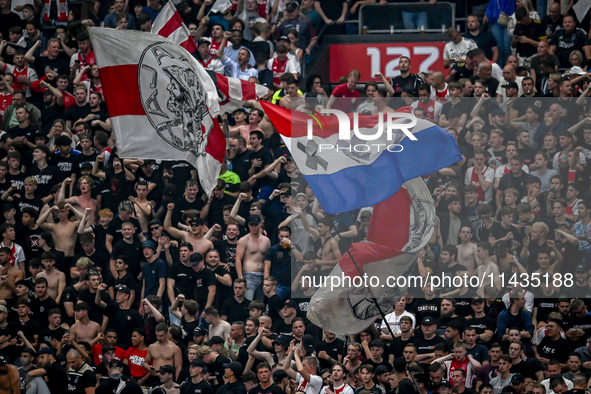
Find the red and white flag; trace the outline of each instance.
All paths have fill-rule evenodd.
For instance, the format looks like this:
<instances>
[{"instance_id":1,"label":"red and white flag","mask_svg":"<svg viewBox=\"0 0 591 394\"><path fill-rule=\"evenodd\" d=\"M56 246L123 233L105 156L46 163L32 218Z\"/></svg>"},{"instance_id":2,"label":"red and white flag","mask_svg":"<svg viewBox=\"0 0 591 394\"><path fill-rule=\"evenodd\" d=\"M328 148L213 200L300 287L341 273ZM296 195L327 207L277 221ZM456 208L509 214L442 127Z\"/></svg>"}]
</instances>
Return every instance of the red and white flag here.
<instances>
[{"instance_id":1,"label":"red and white flag","mask_svg":"<svg viewBox=\"0 0 591 394\"><path fill-rule=\"evenodd\" d=\"M197 50L197 46L189 31L175 7L172 1L169 1L162 9L154 21L151 32L158 35L165 37L178 44L191 53L195 52Z\"/></svg>"},{"instance_id":2,"label":"red and white flag","mask_svg":"<svg viewBox=\"0 0 591 394\"><path fill-rule=\"evenodd\" d=\"M242 101L251 100L255 100L259 97L265 96L269 91L269 89L262 85L231 77L227 77L218 73L215 73L216 82L214 81L218 88L220 96L220 113L231 113L242 106Z\"/></svg>"},{"instance_id":3,"label":"red and white flag","mask_svg":"<svg viewBox=\"0 0 591 394\"><path fill-rule=\"evenodd\" d=\"M227 77L216 72L214 77L218 80L213 82L218 86L221 100L220 105L220 114L227 113L231 113L242 106L242 101L249 100L254 100L267 94L269 90L262 85L251 82L243 81L237 78ZM168 38L186 49L191 53L196 51L196 45L181 17L170 0L163 8L157 17L152 27L152 33ZM231 6L230 0L218 0L214 6L226 7Z\"/></svg>"},{"instance_id":4,"label":"red and white flag","mask_svg":"<svg viewBox=\"0 0 591 394\"><path fill-rule=\"evenodd\" d=\"M201 185L208 195L216 184L226 148L225 138L216 118L220 112L216 87L206 71L191 54L173 42L160 36L143 32L92 27L89 31L99 69L119 155L126 158L136 158L170 160L185 160L197 168Z\"/></svg>"}]
</instances>

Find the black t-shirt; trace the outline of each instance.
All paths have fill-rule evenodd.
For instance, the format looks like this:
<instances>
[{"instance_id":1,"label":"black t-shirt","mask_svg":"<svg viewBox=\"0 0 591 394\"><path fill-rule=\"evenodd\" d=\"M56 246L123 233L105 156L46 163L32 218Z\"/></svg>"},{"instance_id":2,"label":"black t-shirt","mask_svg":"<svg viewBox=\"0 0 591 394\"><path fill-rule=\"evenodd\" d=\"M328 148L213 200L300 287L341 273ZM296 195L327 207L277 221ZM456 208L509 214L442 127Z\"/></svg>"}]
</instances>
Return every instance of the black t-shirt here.
<instances>
[{"instance_id":1,"label":"black t-shirt","mask_svg":"<svg viewBox=\"0 0 591 394\"><path fill-rule=\"evenodd\" d=\"M435 337L429 340L423 337L420 337L415 340L415 345L417 348L417 354L424 354L433 353L436 345L440 343L446 341L440 336L436 335Z\"/></svg>"},{"instance_id":2,"label":"black t-shirt","mask_svg":"<svg viewBox=\"0 0 591 394\"><path fill-rule=\"evenodd\" d=\"M76 155L71 154L67 157L58 154L52 156L52 165L56 166L58 170L54 182L56 183L60 183L68 177L71 177L74 173L76 169Z\"/></svg>"},{"instance_id":3,"label":"black t-shirt","mask_svg":"<svg viewBox=\"0 0 591 394\"><path fill-rule=\"evenodd\" d=\"M262 165L254 170L254 174L258 174L259 172L263 171L265 167L273 162L273 156L271 152L268 148L263 147L255 153L253 150L250 159L252 165L252 161L256 159L261 159ZM275 182L270 177L266 176L257 180L253 189L254 190L263 186L273 185Z\"/></svg>"},{"instance_id":4,"label":"black t-shirt","mask_svg":"<svg viewBox=\"0 0 591 394\"><path fill-rule=\"evenodd\" d=\"M394 97L401 97L402 92L404 88L412 88L413 90L412 92L414 97L418 97L418 86L422 84L423 80L416 74L411 73L406 77L398 76L391 79L391 85L395 92Z\"/></svg>"},{"instance_id":5,"label":"black t-shirt","mask_svg":"<svg viewBox=\"0 0 591 394\"><path fill-rule=\"evenodd\" d=\"M95 302L95 298L96 294L91 293L88 289L84 289L79 292L78 299L89 304L90 309L88 315L89 319L99 324L102 324L103 315L108 315L107 310L99 307ZM113 301L107 291L101 291L101 299L108 305Z\"/></svg>"},{"instance_id":6,"label":"black t-shirt","mask_svg":"<svg viewBox=\"0 0 591 394\"><path fill-rule=\"evenodd\" d=\"M31 300L30 305L30 309L32 314L31 318L35 319L43 329L44 328L48 327L49 323L48 319L49 315L49 310L54 308L58 308L58 305L53 298L49 297L44 300L40 300L37 298Z\"/></svg>"},{"instance_id":7,"label":"black t-shirt","mask_svg":"<svg viewBox=\"0 0 591 394\"><path fill-rule=\"evenodd\" d=\"M45 75L45 70L50 69L54 71L58 74L64 74L69 75L70 70L69 68L69 64L67 59L67 55L60 53L57 58L52 60L45 56L42 56L36 64L36 70L39 77Z\"/></svg>"},{"instance_id":8,"label":"black t-shirt","mask_svg":"<svg viewBox=\"0 0 591 394\"><path fill-rule=\"evenodd\" d=\"M77 121L84 118L89 115L91 111L90 106L90 104L86 103L86 104L82 106L78 106L77 102L76 104L71 107L70 108L67 112L66 116L66 120L71 121L73 125L76 121Z\"/></svg>"},{"instance_id":9,"label":"black t-shirt","mask_svg":"<svg viewBox=\"0 0 591 394\"><path fill-rule=\"evenodd\" d=\"M129 264L128 267L128 272L136 277L141 272L141 268L140 263L143 259L143 255L142 244L137 237L133 236L133 242L130 244L122 240L114 244L112 254L112 259L117 259L118 257L123 255L128 257Z\"/></svg>"},{"instance_id":10,"label":"black t-shirt","mask_svg":"<svg viewBox=\"0 0 591 394\"><path fill-rule=\"evenodd\" d=\"M201 197L202 193L199 193L196 197L195 201L191 202L187 201L183 196L179 201L175 202L175 206L172 215L171 222L173 226L176 226L179 221L180 223L183 213L189 210L194 210L198 212L202 210L205 205L205 203Z\"/></svg>"},{"instance_id":11,"label":"black t-shirt","mask_svg":"<svg viewBox=\"0 0 591 394\"><path fill-rule=\"evenodd\" d=\"M33 230L28 227L21 225L19 225L16 230L16 243L22 246L25 254L25 258L28 260L39 255L40 250L39 243L39 234L44 231L38 226L37 229Z\"/></svg>"},{"instance_id":12,"label":"black t-shirt","mask_svg":"<svg viewBox=\"0 0 591 394\"><path fill-rule=\"evenodd\" d=\"M216 250L220 251L220 260L225 263L230 267L230 273L233 280L237 278L235 266L236 251L237 243L231 245L226 239L221 241L214 241L214 245Z\"/></svg>"},{"instance_id":13,"label":"black t-shirt","mask_svg":"<svg viewBox=\"0 0 591 394\"><path fill-rule=\"evenodd\" d=\"M121 226L123 221L118 215L110 222L107 228L107 235L113 236L112 244L113 246L118 242L124 238L121 234ZM138 220L134 218L130 218L128 221L132 222L135 227L135 234L137 235L141 234L141 227Z\"/></svg>"},{"instance_id":14,"label":"black t-shirt","mask_svg":"<svg viewBox=\"0 0 591 394\"><path fill-rule=\"evenodd\" d=\"M51 189L55 183L58 176L59 172L58 168L52 165L47 165L45 168L41 169L38 166L34 165L27 170L27 176L33 176L37 181L37 188L35 192L35 195L41 198L51 195Z\"/></svg>"},{"instance_id":15,"label":"black t-shirt","mask_svg":"<svg viewBox=\"0 0 591 394\"><path fill-rule=\"evenodd\" d=\"M41 132L48 135L51 130L54 121L58 119L64 119L66 114L64 106L57 103L49 107L45 107L42 111L41 128Z\"/></svg>"},{"instance_id":16,"label":"black t-shirt","mask_svg":"<svg viewBox=\"0 0 591 394\"><path fill-rule=\"evenodd\" d=\"M558 340L552 340L549 336L545 336L536 348L537 352L541 357L549 359L556 359L561 362L565 363L568 357L569 351L569 344L567 340L563 338L559 338Z\"/></svg>"},{"instance_id":17,"label":"black t-shirt","mask_svg":"<svg viewBox=\"0 0 591 394\"><path fill-rule=\"evenodd\" d=\"M284 392L277 384L273 383L269 387L265 389L260 386L260 384L254 387L250 390L249 389L248 394L284 394Z\"/></svg>"},{"instance_id":18,"label":"black t-shirt","mask_svg":"<svg viewBox=\"0 0 591 394\"><path fill-rule=\"evenodd\" d=\"M214 304L219 311L221 305L224 301L228 299L233 298L233 288L231 284L231 286L227 286L218 281L216 277L215 283L216 285L216 291L215 300ZM223 276L230 273L224 268L218 265L212 272L220 276Z\"/></svg>"},{"instance_id":19,"label":"black t-shirt","mask_svg":"<svg viewBox=\"0 0 591 394\"><path fill-rule=\"evenodd\" d=\"M212 386L208 383L202 380L198 383L194 383L191 381L186 382L181 386L180 391L181 394L214 394Z\"/></svg>"},{"instance_id":20,"label":"black t-shirt","mask_svg":"<svg viewBox=\"0 0 591 394\"><path fill-rule=\"evenodd\" d=\"M519 373L523 375L526 379L529 378L535 380L537 380L536 373L543 370L541 363L536 358L528 357L527 359L511 366L510 373Z\"/></svg>"},{"instance_id":21,"label":"black t-shirt","mask_svg":"<svg viewBox=\"0 0 591 394\"><path fill-rule=\"evenodd\" d=\"M440 307L441 301L435 298L430 300L423 298L421 299L417 299L417 302L414 307L410 312L415 314L416 318L419 323L426 317L428 316L436 319L439 318L440 312Z\"/></svg>"},{"instance_id":22,"label":"black t-shirt","mask_svg":"<svg viewBox=\"0 0 591 394\"><path fill-rule=\"evenodd\" d=\"M333 359L338 359L338 355L343 355L344 349L344 341L340 339L336 338L335 340L329 343L322 341L317 344L316 349L317 354L322 351L324 351ZM318 358L320 365L320 369L329 368L332 364L322 358Z\"/></svg>"},{"instance_id":23,"label":"black t-shirt","mask_svg":"<svg viewBox=\"0 0 591 394\"><path fill-rule=\"evenodd\" d=\"M88 365L89 364L83 364L81 368L88 367L83 373L77 371L71 370L68 373L68 393L77 394L84 394L86 393L85 389L91 387L93 388L96 387L96 375Z\"/></svg>"},{"instance_id":24,"label":"black t-shirt","mask_svg":"<svg viewBox=\"0 0 591 394\"><path fill-rule=\"evenodd\" d=\"M47 377L46 383L50 392L53 393L66 393L68 390L68 374L66 370L60 363L56 361L44 368L46 372L45 376Z\"/></svg>"},{"instance_id":25,"label":"black t-shirt","mask_svg":"<svg viewBox=\"0 0 591 394\"><path fill-rule=\"evenodd\" d=\"M50 343L52 338L55 334L59 335L60 339L65 334L66 330L62 327L58 327L57 329L53 330L52 330L48 327L44 329L39 333L39 342L43 342L48 344Z\"/></svg>"},{"instance_id":26,"label":"black t-shirt","mask_svg":"<svg viewBox=\"0 0 591 394\"><path fill-rule=\"evenodd\" d=\"M251 161L252 157L252 151L247 150L242 153L238 155L231 159L232 167L232 171L236 173L240 177L241 181L246 181L249 177L248 172L251 167L252 163Z\"/></svg>"},{"instance_id":27,"label":"black t-shirt","mask_svg":"<svg viewBox=\"0 0 591 394\"><path fill-rule=\"evenodd\" d=\"M80 170L81 166L85 163L90 163L88 164L94 165L94 163L98 154L97 152L93 150L93 151L90 155L86 155L81 152L81 153L75 156L76 160L76 173L79 177L80 175Z\"/></svg>"},{"instance_id":28,"label":"black t-shirt","mask_svg":"<svg viewBox=\"0 0 591 394\"><path fill-rule=\"evenodd\" d=\"M226 321L230 322L239 321L246 321L249 317L249 311L248 307L251 301L245 298L240 304L233 296L222 302L220 313L221 316L227 316Z\"/></svg>"},{"instance_id":29,"label":"black t-shirt","mask_svg":"<svg viewBox=\"0 0 591 394\"><path fill-rule=\"evenodd\" d=\"M18 331L22 331L26 338L31 342L35 342L34 336L39 334L43 327L36 321L31 318L28 321L24 322L17 320L11 323L9 323L8 327L9 331L13 333L14 338L18 332Z\"/></svg>"},{"instance_id":30,"label":"black t-shirt","mask_svg":"<svg viewBox=\"0 0 591 394\"><path fill-rule=\"evenodd\" d=\"M542 321L547 322L547 318L548 314L557 310L558 304L558 298L544 298L540 291L534 299L534 308L537 308L536 319L538 323Z\"/></svg>"},{"instance_id":31,"label":"black t-shirt","mask_svg":"<svg viewBox=\"0 0 591 394\"><path fill-rule=\"evenodd\" d=\"M393 354L395 358L396 357L402 357L403 355L403 350L406 345L410 343L415 343L415 338L411 337L407 340L402 339L402 337L398 336L400 337L396 337L390 342L389 347L389 354Z\"/></svg>"},{"instance_id":32,"label":"black t-shirt","mask_svg":"<svg viewBox=\"0 0 591 394\"><path fill-rule=\"evenodd\" d=\"M134 328L143 327L143 323L142 318L138 311L134 309L123 309L117 308L114 313L110 316L109 323L109 328L117 329L118 337L118 346L127 349L131 344L131 338Z\"/></svg>"},{"instance_id":33,"label":"black t-shirt","mask_svg":"<svg viewBox=\"0 0 591 394\"><path fill-rule=\"evenodd\" d=\"M206 307L209 291L208 287L213 285L214 287L216 284L216 279L214 274L211 270L204 268L200 272L196 272L195 279L195 291L196 299L202 311Z\"/></svg>"},{"instance_id":34,"label":"black t-shirt","mask_svg":"<svg viewBox=\"0 0 591 394\"><path fill-rule=\"evenodd\" d=\"M196 273L190 266L188 267L183 264L179 261L177 261L168 269L167 274L167 279L175 279L174 292L176 297L179 294L189 295L194 294L195 289L195 285Z\"/></svg>"}]
</instances>

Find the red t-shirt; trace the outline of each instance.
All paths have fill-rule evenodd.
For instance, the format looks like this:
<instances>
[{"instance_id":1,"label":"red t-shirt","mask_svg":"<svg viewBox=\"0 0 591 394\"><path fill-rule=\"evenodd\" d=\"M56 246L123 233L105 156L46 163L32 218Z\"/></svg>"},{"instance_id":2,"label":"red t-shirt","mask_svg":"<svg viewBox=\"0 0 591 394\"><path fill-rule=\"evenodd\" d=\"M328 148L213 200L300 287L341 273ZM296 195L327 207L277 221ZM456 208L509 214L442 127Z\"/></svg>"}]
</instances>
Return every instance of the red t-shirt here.
<instances>
[{"instance_id":1,"label":"red t-shirt","mask_svg":"<svg viewBox=\"0 0 591 394\"><path fill-rule=\"evenodd\" d=\"M333 109L337 109L349 113L356 104L360 95L359 90L355 89L351 92L347 86L347 83L338 86L332 91L332 95L337 99L332 107ZM338 100L341 98L347 98L350 100Z\"/></svg>"},{"instance_id":2,"label":"red t-shirt","mask_svg":"<svg viewBox=\"0 0 591 394\"><path fill-rule=\"evenodd\" d=\"M128 361L128 366L130 370L132 377L136 378L140 378L146 375L148 371L143 367L148 348L145 350L140 350L134 347L130 347L125 353L124 360L127 359Z\"/></svg>"},{"instance_id":3,"label":"red t-shirt","mask_svg":"<svg viewBox=\"0 0 591 394\"><path fill-rule=\"evenodd\" d=\"M0 122L8 106L11 105L12 101L12 96L13 95L8 92L0 92Z\"/></svg>"}]
</instances>

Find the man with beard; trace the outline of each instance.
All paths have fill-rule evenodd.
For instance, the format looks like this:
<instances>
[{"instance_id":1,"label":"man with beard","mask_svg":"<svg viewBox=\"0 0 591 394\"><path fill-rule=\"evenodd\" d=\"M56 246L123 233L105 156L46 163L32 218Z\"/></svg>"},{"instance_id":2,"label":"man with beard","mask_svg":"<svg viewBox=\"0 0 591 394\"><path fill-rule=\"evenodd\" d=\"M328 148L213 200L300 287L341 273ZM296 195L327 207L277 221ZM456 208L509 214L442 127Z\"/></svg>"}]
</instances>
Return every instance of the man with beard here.
<instances>
[{"instance_id":1,"label":"man with beard","mask_svg":"<svg viewBox=\"0 0 591 394\"><path fill-rule=\"evenodd\" d=\"M89 94L89 99L90 111L88 115L82 120L86 122L90 122L92 127L94 131L99 130L103 130L109 132L111 131L111 124L108 113L103 107L103 97L101 93L94 91Z\"/></svg>"},{"instance_id":2,"label":"man with beard","mask_svg":"<svg viewBox=\"0 0 591 394\"><path fill-rule=\"evenodd\" d=\"M478 48L482 48L486 57L492 60L493 64L497 62L499 55L498 45L493 35L489 32L481 29L481 24L477 15L475 14L470 14L467 18L467 32L463 34L463 37L473 40L477 45Z\"/></svg>"},{"instance_id":3,"label":"man with beard","mask_svg":"<svg viewBox=\"0 0 591 394\"><path fill-rule=\"evenodd\" d=\"M410 58L406 56L402 56L399 60L399 65L400 75L396 77L391 79L391 85L395 92L394 97L401 97L404 88L410 88L414 97L418 97L418 87L425 82L417 75L410 72L410 67L411 63Z\"/></svg>"}]
</instances>

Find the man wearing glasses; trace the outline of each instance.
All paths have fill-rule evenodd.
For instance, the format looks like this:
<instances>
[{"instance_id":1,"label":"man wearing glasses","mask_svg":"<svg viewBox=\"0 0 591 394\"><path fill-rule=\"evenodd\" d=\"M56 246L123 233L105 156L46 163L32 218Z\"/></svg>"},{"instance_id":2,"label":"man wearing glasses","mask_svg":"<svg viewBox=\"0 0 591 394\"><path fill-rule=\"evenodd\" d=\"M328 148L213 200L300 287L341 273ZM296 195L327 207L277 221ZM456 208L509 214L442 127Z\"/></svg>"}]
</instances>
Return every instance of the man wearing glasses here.
<instances>
[{"instance_id":1,"label":"man wearing glasses","mask_svg":"<svg viewBox=\"0 0 591 394\"><path fill-rule=\"evenodd\" d=\"M587 338L589 338L591 334L591 316L588 315L588 307L582 299L575 299L571 305L571 313L564 327L566 336L569 342L569 347L574 348L584 346Z\"/></svg>"}]
</instances>

